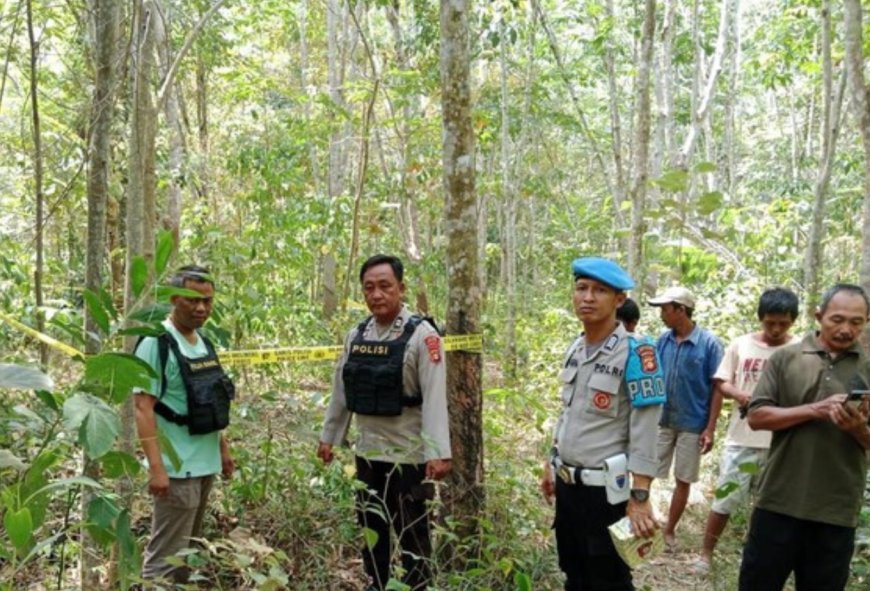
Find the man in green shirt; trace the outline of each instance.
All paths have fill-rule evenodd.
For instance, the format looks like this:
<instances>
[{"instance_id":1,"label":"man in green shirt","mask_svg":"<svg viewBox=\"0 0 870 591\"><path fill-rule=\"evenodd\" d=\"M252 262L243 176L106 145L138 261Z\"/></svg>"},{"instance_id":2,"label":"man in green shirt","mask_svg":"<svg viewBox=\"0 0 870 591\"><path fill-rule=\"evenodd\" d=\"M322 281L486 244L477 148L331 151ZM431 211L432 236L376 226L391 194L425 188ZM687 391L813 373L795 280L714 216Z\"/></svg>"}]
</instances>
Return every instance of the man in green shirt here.
<instances>
[{"instance_id":1,"label":"man in green shirt","mask_svg":"<svg viewBox=\"0 0 870 591\"><path fill-rule=\"evenodd\" d=\"M845 403L849 391L870 389L870 361L857 341L867 321L870 301L860 286L839 283L826 292L816 314L819 330L806 336L802 342L782 348L772 355L749 404L748 422L751 428L773 431L769 458L761 477L759 495L743 554L739 587L741 591L781 590L791 572L795 573L796 591L842 590L846 585L866 472L866 450L870 448L870 407L867 400L854 405Z\"/></svg>"},{"instance_id":2,"label":"man in green shirt","mask_svg":"<svg viewBox=\"0 0 870 591\"><path fill-rule=\"evenodd\" d=\"M153 381L148 391L134 392L135 413L138 433L149 468L149 489L154 501L151 535L144 557L142 576L146 579L164 578L177 582L184 582L188 574L186 570L169 564L165 559L189 546L191 538L200 537L209 493L215 474L221 473L228 478L233 474L234 464L226 438L218 428L192 424L188 398L188 383L213 389L213 382L220 380L222 372L211 344L196 331L206 322L211 312L215 288L206 268L195 266L184 266L170 280L170 285L198 292L200 297L171 296L172 312L163 324L173 343L165 354L165 369L161 359L159 339L151 337L142 340L136 350L136 355L152 367L159 378ZM158 446L158 430L171 443L181 463L176 468ZM215 366L218 373L216 378L209 378L205 371L215 374ZM191 431L207 431L211 432L191 434Z\"/></svg>"}]
</instances>

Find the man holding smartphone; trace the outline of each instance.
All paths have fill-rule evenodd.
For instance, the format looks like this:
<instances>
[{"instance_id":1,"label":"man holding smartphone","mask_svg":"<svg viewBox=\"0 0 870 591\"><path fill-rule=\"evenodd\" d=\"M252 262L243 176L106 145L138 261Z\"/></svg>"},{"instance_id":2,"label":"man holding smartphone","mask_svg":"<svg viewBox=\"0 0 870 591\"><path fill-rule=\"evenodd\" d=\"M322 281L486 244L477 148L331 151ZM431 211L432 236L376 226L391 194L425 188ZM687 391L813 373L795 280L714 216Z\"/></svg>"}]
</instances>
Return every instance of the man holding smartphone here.
<instances>
[{"instance_id":1,"label":"man holding smartphone","mask_svg":"<svg viewBox=\"0 0 870 591\"><path fill-rule=\"evenodd\" d=\"M866 450L870 448L870 400L847 404L850 391L867 389L870 384L870 360L857 341L869 319L870 299L860 286L840 283L826 291L815 315L820 329L804 338L801 343L780 349L770 358L749 405L748 421L751 428L773 431L769 458L761 477L759 493L742 559L739 587L741 591L781 590L791 572L795 573L795 591L843 590L846 586L866 474Z\"/></svg>"}]
</instances>

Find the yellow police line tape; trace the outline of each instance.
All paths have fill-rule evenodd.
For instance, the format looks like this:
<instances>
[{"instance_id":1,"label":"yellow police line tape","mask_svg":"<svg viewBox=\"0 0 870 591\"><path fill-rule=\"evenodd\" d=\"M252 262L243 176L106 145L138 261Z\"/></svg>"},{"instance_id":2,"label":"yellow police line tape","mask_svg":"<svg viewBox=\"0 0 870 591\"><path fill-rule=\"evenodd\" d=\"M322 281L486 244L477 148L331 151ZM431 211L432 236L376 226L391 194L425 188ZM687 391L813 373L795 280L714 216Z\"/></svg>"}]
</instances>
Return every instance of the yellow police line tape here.
<instances>
[{"instance_id":1,"label":"yellow police line tape","mask_svg":"<svg viewBox=\"0 0 870 591\"><path fill-rule=\"evenodd\" d=\"M224 351L218 354L221 362L231 365L256 365L283 362L315 361L336 360L344 349L340 346L316 346L314 347L294 347L267 349ZM21 323L0 312L0 318L23 332L72 357L84 357L84 353L70 346ZM481 333L467 335L448 335L443 337L444 351L454 351L461 350L474 353L482 353L483 345Z\"/></svg>"},{"instance_id":2,"label":"yellow police line tape","mask_svg":"<svg viewBox=\"0 0 870 591\"><path fill-rule=\"evenodd\" d=\"M71 346L70 346L36 330L23 324L12 318L0 312L0 318L21 331L33 337L51 347L63 352L72 357L80 356L84 358L84 353Z\"/></svg>"}]
</instances>

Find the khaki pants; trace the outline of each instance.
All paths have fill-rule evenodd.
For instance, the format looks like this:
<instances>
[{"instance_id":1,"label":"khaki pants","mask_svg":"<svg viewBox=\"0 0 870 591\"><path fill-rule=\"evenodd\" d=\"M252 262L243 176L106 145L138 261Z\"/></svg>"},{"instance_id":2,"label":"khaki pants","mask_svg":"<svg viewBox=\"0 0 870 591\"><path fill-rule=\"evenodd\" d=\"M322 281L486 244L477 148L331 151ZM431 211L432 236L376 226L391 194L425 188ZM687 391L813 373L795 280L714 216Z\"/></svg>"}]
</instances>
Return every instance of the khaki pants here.
<instances>
[{"instance_id":1,"label":"khaki pants","mask_svg":"<svg viewBox=\"0 0 870 591\"><path fill-rule=\"evenodd\" d=\"M213 483L214 475L182 479L170 479L169 494L164 497L154 497L154 507L152 516L151 537L145 552L142 573L144 579L164 578L177 582L185 582L188 576L187 568L173 566L165 562L167 558L190 546L191 538L200 537L209 493Z\"/></svg>"}]
</instances>

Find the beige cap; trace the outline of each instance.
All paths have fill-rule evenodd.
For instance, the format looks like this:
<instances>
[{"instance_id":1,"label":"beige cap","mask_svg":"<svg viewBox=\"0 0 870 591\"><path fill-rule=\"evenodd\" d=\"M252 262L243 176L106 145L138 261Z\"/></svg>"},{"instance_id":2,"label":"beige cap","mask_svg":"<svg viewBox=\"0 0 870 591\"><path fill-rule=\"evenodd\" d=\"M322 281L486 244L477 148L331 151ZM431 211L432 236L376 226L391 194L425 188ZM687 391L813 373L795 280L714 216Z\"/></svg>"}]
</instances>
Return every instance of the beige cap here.
<instances>
[{"instance_id":1,"label":"beige cap","mask_svg":"<svg viewBox=\"0 0 870 591\"><path fill-rule=\"evenodd\" d=\"M667 289L660 295L654 298L648 300L648 304L652 306L659 306L670 303L680 304L688 308L695 309L695 299L689 290L680 286L675 286Z\"/></svg>"}]
</instances>

